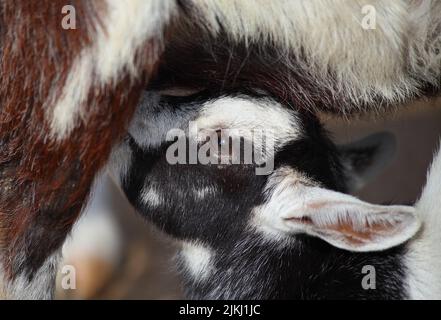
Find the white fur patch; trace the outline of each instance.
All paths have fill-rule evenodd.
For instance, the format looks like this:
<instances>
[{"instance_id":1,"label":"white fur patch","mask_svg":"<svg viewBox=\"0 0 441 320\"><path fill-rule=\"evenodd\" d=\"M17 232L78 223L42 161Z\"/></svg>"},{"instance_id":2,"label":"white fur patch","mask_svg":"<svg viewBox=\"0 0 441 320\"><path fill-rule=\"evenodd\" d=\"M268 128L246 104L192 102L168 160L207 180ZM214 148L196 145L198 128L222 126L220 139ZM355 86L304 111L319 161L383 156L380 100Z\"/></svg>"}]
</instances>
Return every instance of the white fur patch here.
<instances>
[{"instance_id":1,"label":"white fur patch","mask_svg":"<svg viewBox=\"0 0 441 320\"><path fill-rule=\"evenodd\" d=\"M117 81L119 76L123 70L127 70L133 77L139 73L135 65L135 53L148 39L155 37L161 37L162 29L174 10L175 1L169 0L131 0L127 1L117 0L106 0L106 15L96 22L92 46L84 48L76 58L67 77L66 84L57 100L53 98L59 93L55 91L49 101L50 105L55 105L51 117L51 133L54 138L59 139L65 138L75 126L79 118L84 118L81 108L87 98L92 87L104 85Z\"/></svg>"},{"instance_id":2,"label":"white fur patch","mask_svg":"<svg viewBox=\"0 0 441 320\"><path fill-rule=\"evenodd\" d=\"M188 133L190 120L197 128L198 132L202 130L234 129L237 134L246 139L252 140L253 131L260 131L274 139L276 148L283 146L286 142L298 139L301 135L302 128L295 112L284 107L274 100L261 98L257 99L249 96L233 97L223 97L206 102L199 105L189 105L183 109L176 110L164 105L159 106L160 95L155 92L145 92L141 102L130 125L129 132L140 147L148 149L157 147L166 141L167 133L173 129L180 129ZM199 138L191 136L192 140Z\"/></svg>"},{"instance_id":3,"label":"white fur patch","mask_svg":"<svg viewBox=\"0 0 441 320\"><path fill-rule=\"evenodd\" d=\"M211 248L208 247L199 243L189 242L184 242L182 245L181 255L184 260L186 268L190 274L194 279L199 281L204 280L210 275L213 270L212 260L214 253Z\"/></svg>"},{"instance_id":4,"label":"white fur patch","mask_svg":"<svg viewBox=\"0 0 441 320\"><path fill-rule=\"evenodd\" d=\"M213 186L209 187L205 187L198 189L194 190L194 194L195 196L198 200L202 200L206 197L210 195L213 195L217 193L217 189Z\"/></svg>"},{"instance_id":5,"label":"white fur patch","mask_svg":"<svg viewBox=\"0 0 441 320\"><path fill-rule=\"evenodd\" d=\"M437 30L441 25L441 1L377 0L321 0L307 1L259 0L255 1L233 0L193 0L208 27L214 33L224 30L234 39L251 42L276 44L281 50L281 60L287 51L299 56L306 56L308 60L302 68L309 71L319 84L344 95L354 103L371 102L376 95L388 101L397 102L418 92L419 88L414 79L421 78L431 81L436 84L441 73L441 56L436 49L440 47L441 38ZM362 28L362 21L366 16L365 7L375 8L376 23L374 29ZM285 62L287 68L298 68L298 60L294 66L287 58Z\"/></svg>"},{"instance_id":6,"label":"white fur patch","mask_svg":"<svg viewBox=\"0 0 441 320\"><path fill-rule=\"evenodd\" d=\"M153 207L157 207L161 205L164 201L163 196L159 193L155 187L149 186L142 190L141 197L142 201L149 205Z\"/></svg>"},{"instance_id":7,"label":"white fur patch","mask_svg":"<svg viewBox=\"0 0 441 320\"><path fill-rule=\"evenodd\" d=\"M246 96L240 97L225 97L206 102L202 107L198 117L194 121L198 130L235 129L240 136L246 139L252 140L252 134L253 130L262 132L268 134L272 133L272 138L274 138L276 148L282 146L287 142L300 138L302 128L295 112L283 107L275 101L270 99L258 99Z\"/></svg>"},{"instance_id":8,"label":"white fur patch","mask_svg":"<svg viewBox=\"0 0 441 320\"><path fill-rule=\"evenodd\" d=\"M424 188L420 199L416 205L417 212L423 223L423 227L417 238L410 243L408 253L406 260L409 273L408 278L408 285L411 299L441 299L441 151L438 151L429 170L426 184Z\"/></svg>"},{"instance_id":9,"label":"white fur patch","mask_svg":"<svg viewBox=\"0 0 441 320\"><path fill-rule=\"evenodd\" d=\"M0 293L0 297L7 299L38 300L48 300L53 298L55 287L55 279L59 261L61 255L57 252L48 258L40 268L35 272L31 281L30 282L26 275L20 275L11 282L3 282ZM0 269L0 275L2 274L1 267Z\"/></svg>"}]
</instances>

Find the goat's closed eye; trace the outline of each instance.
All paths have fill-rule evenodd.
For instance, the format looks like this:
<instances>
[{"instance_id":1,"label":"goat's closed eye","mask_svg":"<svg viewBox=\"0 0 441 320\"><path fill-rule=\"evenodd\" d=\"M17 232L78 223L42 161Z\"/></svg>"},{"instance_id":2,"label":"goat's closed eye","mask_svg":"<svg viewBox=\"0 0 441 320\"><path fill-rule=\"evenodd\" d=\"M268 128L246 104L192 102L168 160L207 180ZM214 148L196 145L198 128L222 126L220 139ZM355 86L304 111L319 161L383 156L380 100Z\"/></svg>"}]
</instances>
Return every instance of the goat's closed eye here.
<instances>
[{"instance_id":1,"label":"goat's closed eye","mask_svg":"<svg viewBox=\"0 0 441 320\"><path fill-rule=\"evenodd\" d=\"M205 90L202 88L194 88L176 87L172 87L170 88L164 89L159 91L159 94L163 96L176 97L187 97L195 95Z\"/></svg>"}]
</instances>

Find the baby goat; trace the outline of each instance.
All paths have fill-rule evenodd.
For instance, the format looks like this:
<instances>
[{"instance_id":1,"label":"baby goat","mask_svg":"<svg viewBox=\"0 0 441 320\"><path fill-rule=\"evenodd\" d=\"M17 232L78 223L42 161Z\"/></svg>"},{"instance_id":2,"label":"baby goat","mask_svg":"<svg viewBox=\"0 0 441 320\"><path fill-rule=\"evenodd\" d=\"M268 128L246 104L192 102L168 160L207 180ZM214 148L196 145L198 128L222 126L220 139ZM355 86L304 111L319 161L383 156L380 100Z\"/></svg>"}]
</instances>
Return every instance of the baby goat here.
<instances>
[{"instance_id":1,"label":"baby goat","mask_svg":"<svg viewBox=\"0 0 441 320\"><path fill-rule=\"evenodd\" d=\"M338 147L331 142L317 119L283 107L276 101L254 94L231 94L211 98L201 95L188 98L167 97L148 94L129 130L129 137L114 153L113 172L130 201L140 213L162 230L182 242L179 260L188 297L198 299L393 299L441 297L441 260L439 246L441 242L441 218L439 198L441 191L441 155L437 158L425 191L416 208L404 206L385 206L366 203L346 194L349 187L360 186L365 177L375 174L390 155L391 140L389 135L377 135L345 147ZM240 132L265 128L275 134L274 152L265 153L275 164L270 175L256 175L255 165L195 164L170 164L167 157L168 151L174 141L167 141L171 128L186 128L190 119L198 126L198 133L187 131L188 142L196 141L201 149L207 141L199 138L201 132L213 130L218 133L235 127ZM362 285L366 266L375 272L375 290ZM231 147L214 155L220 158L234 156ZM152 140L153 132L160 132L156 140ZM223 135L219 135L219 145L224 143Z\"/></svg>"}]
</instances>

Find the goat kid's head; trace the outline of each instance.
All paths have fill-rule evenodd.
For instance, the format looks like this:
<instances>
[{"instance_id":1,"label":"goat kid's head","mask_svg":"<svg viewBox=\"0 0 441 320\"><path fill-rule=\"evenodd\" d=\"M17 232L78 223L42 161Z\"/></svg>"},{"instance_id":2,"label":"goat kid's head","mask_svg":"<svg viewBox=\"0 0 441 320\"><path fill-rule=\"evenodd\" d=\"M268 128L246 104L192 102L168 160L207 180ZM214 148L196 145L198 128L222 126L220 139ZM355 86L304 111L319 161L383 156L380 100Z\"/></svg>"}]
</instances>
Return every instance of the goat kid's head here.
<instances>
[{"instance_id":1,"label":"goat kid's head","mask_svg":"<svg viewBox=\"0 0 441 320\"><path fill-rule=\"evenodd\" d=\"M346 146L337 147L328 137L317 118L294 111L259 93L237 93L214 96L202 93L181 97L169 95L146 93L129 130L129 137L114 151L112 169L129 200L139 212L168 234L185 242L202 243L214 249L234 247L237 242L250 237L264 241L301 241L301 234L319 238L338 248L353 251L380 251L399 245L413 236L420 226L412 207L372 205L345 193L360 187L380 170L393 154L394 140L389 134L377 134ZM263 166L255 163L244 163L243 158L236 164L211 163L207 164L170 163L170 155L175 156L179 148L173 147L177 140L168 141L172 130L185 135L184 160L189 160L193 142L199 151L207 144L220 144L218 152L210 153L217 160L237 158L232 147L221 149L226 140L241 140L241 152L251 136L248 132L271 132L274 136L273 150L264 151L265 162L271 161L273 168L267 175L256 174L256 169ZM187 129L190 121L196 124L197 131ZM207 131L215 134L211 138L207 140ZM228 136L223 135L224 131L230 132Z\"/></svg>"}]
</instances>

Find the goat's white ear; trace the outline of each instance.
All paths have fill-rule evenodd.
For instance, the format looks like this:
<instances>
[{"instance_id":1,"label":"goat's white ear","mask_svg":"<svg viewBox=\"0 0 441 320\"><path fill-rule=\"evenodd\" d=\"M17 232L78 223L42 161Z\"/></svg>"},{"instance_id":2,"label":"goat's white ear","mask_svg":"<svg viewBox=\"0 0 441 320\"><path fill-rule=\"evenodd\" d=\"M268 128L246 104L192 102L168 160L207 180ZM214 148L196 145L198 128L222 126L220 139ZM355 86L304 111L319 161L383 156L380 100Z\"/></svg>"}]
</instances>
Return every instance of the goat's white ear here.
<instances>
[{"instance_id":1,"label":"goat's white ear","mask_svg":"<svg viewBox=\"0 0 441 320\"><path fill-rule=\"evenodd\" d=\"M336 247L352 251L381 251L401 244L413 237L420 227L420 222L416 215L414 207L402 206L386 206L370 204L348 195L316 187L306 187L299 202L281 217L284 222L284 227L295 233L305 233L322 239Z\"/></svg>"},{"instance_id":2,"label":"goat's white ear","mask_svg":"<svg viewBox=\"0 0 441 320\"><path fill-rule=\"evenodd\" d=\"M340 146L339 149L349 189L351 192L359 190L367 183L378 175L392 160L396 151L396 139L392 133L384 132L371 135L360 140L349 144Z\"/></svg>"}]
</instances>

